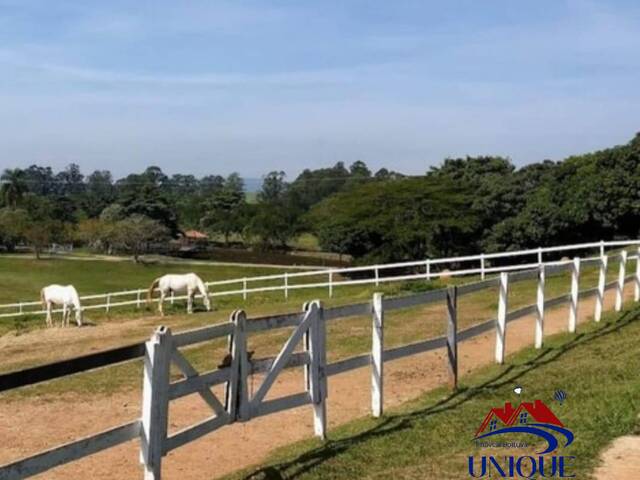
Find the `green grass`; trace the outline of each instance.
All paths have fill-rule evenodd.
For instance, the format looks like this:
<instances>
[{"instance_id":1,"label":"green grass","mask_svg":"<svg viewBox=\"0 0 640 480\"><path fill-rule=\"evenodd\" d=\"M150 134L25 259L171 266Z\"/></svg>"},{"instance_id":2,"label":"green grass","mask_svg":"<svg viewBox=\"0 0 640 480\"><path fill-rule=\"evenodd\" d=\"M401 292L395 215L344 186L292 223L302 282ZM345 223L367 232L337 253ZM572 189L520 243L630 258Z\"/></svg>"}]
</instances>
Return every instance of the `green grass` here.
<instances>
[{"instance_id":1,"label":"green grass","mask_svg":"<svg viewBox=\"0 0 640 480\"><path fill-rule=\"evenodd\" d=\"M328 441L308 440L280 449L262 467L244 471L228 477L234 479L328 479L361 478L447 479L470 478L467 472L467 456L536 454L537 448L521 451L478 448L472 440L476 429L491 407L503 405L506 400L515 403L543 399L575 435L574 443L558 454L576 456L575 465L571 471L578 478L586 478L597 464L599 453L613 439L621 435L640 432L637 415L640 410L640 308L619 315L607 315L601 324L586 325L578 335L561 334L549 337L542 351L529 348L507 358L506 366L489 366L465 378L455 393L443 388L432 391L413 402L387 412L381 419L360 419L330 431ZM552 399L555 389L564 389L569 396L562 406ZM516 384L525 388L521 398L515 395L512 389ZM531 440L515 435L514 441Z\"/></svg>"},{"instance_id":2,"label":"green grass","mask_svg":"<svg viewBox=\"0 0 640 480\"><path fill-rule=\"evenodd\" d=\"M115 292L147 287L155 278L166 273L195 272L207 281L219 280L282 273L278 270L264 268L221 265L167 264L145 264L123 261L81 260L58 258L35 260L30 258L0 257L0 304L9 303L38 301L40 289L46 285L54 283L75 285L81 296L100 293ZM43 324L42 316L35 315L16 319L0 318L0 335L13 330L25 331ZM120 307L112 310L111 316L131 316L136 310L132 308L124 309ZM87 316L96 319L103 317L99 311L88 311ZM105 303L103 298L85 303ZM130 296L122 300L134 300L136 297ZM1 313L6 313L10 310L3 309ZM224 288L237 288L233 286Z\"/></svg>"}]
</instances>

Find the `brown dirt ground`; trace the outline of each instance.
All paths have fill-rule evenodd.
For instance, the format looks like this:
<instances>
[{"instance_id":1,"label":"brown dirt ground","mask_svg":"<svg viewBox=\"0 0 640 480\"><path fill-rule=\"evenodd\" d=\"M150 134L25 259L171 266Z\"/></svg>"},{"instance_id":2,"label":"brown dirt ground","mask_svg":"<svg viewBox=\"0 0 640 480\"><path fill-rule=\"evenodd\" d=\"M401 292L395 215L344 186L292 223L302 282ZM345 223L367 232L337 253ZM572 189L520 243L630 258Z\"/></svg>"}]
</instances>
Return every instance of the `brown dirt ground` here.
<instances>
[{"instance_id":1,"label":"brown dirt ground","mask_svg":"<svg viewBox=\"0 0 640 480\"><path fill-rule=\"evenodd\" d=\"M601 457L602 463L594 473L595 480L608 480L612 479L621 480L636 480L640 474L640 436L623 436L616 439L612 443L604 452Z\"/></svg>"},{"instance_id":2,"label":"brown dirt ground","mask_svg":"<svg viewBox=\"0 0 640 480\"><path fill-rule=\"evenodd\" d=\"M1 403L0 426L1 435L0 464L131 420L139 416L141 395L138 390L103 397L79 398L77 394L66 394L54 399L30 398ZM163 463L163 474L166 479L208 480L263 461L276 448L313 435L311 408L307 406L241 423L230 425L176 450L166 456ZM385 364L385 408L398 405L447 382L447 370L443 351L439 350L398 360ZM132 441L117 447L49 471L36 478L51 479L121 479L140 478L142 470L138 462L138 441ZM365 368L329 378L328 419L330 428L369 413L370 403L370 370ZM460 374L464 375L493 361L495 333L490 332L459 344ZM210 411L196 394L172 402L170 414L170 430L175 430L207 417ZM507 325L507 354L532 344L535 319L530 316ZM277 396L302 390L303 381L301 373L288 371L279 377L269 396ZM567 329L568 308L562 307L547 312L545 323L545 335L560 332ZM594 305L594 298L582 300L579 310L579 322L591 320ZM606 296L605 308L612 308L614 292L610 291ZM625 298L632 296L632 288L626 288ZM616 475L607 475L599 478L628 478ZM254 379L257 388L260 379ZM61 330L60 336L68 335Z\"/></svg>"}]
</instances>

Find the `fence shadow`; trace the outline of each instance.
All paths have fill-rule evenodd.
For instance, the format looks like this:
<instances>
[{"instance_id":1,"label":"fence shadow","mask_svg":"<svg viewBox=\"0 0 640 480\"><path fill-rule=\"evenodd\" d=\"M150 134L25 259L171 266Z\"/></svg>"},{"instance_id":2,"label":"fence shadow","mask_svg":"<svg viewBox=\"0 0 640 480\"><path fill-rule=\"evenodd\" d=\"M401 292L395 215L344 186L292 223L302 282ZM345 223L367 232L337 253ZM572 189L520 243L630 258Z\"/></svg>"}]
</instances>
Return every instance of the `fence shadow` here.
<instances>
[{"instance_id":1,"label":"fence shadow","mask_svg":"<svg viewBox=\"0 0 640 480\"><path fill-rule=\"evenodd\" d=\"M403 430L411 429L415 420L424 418L450 410L454 410L480 394L495 391L507 385L514 385L525 374L556 361L572 350L581 345L616 332L636 321L640 320L640 311L625 311L616 321L604 322L601 327L589 332L576 334L571 340L556 347L545 347L534 358L522 363L508 365L498 374L482 383L455 391L445 398L425 408L408 413L388 415L373 427L358 434L338 440L329 440L322 445L291 460L260 468L243 477L246 480L273 480L297 478L311 469L359 444L375 438L380 437Z\"/></svg>"}]
</instances>

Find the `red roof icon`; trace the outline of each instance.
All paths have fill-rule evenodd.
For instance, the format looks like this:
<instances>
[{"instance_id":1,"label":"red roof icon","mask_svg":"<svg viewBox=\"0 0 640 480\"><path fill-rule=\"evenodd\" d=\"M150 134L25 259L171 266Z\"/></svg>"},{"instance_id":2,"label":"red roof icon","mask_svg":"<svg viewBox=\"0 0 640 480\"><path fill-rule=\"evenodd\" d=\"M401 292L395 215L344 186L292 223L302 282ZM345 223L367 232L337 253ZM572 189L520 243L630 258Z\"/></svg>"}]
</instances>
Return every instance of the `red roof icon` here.
<instances>
[{"instance_id":1,"label":"red roof icon","mask_svg":"<svg viewBox=\"0 0 640 480\"><path fill-rule=\"evenodd\" d=\"M510 402L505 402L504 408L492 408L488 413L476 433L476 437L485 430L487 426L492 419L497 417L506 426L510 426L516 423L518 417L524 410L538 423L552 424L563 427L563 423L559 420L547 405L540 400L535 400L534 403L528 402L523 402L515 409Z\"/></svg>"}]
</instances>

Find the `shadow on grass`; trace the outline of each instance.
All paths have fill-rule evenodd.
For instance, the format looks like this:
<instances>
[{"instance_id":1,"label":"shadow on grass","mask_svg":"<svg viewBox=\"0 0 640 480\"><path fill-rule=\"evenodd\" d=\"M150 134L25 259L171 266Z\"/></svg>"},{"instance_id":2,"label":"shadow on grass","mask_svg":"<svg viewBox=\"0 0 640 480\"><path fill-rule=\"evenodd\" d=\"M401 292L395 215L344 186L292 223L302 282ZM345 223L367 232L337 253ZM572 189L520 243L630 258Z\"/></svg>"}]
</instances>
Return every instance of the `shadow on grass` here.
<instances>
[{"instance_id":1,"label":"shadow on grass","mask_svg":"<svg viewBox=\"0 0 640 480\"><path fill-rule=\"evenodd\" d=\"M619 331L624 327L640 319L640 311L626 311L615 321L609 322L590 332L578 334L569 341L556 347L545 348L531 360L518 364L508 365L497 375L478 385L460 389L452 393L447 397L426 408L408 413L387 416L373 427L356 435L338 440L325 442L322 446L311 450L289 461L263 467L250 473L243 478L249 480L272 480L296 478L315 467L361 443L396 432L412 428L414 419L422 419L436 414L455 409L479 395L493 392L507 385L514 385L524 375L534 370L554 362L571 350L593 340Z\"/></svg>"}]
</instances>

